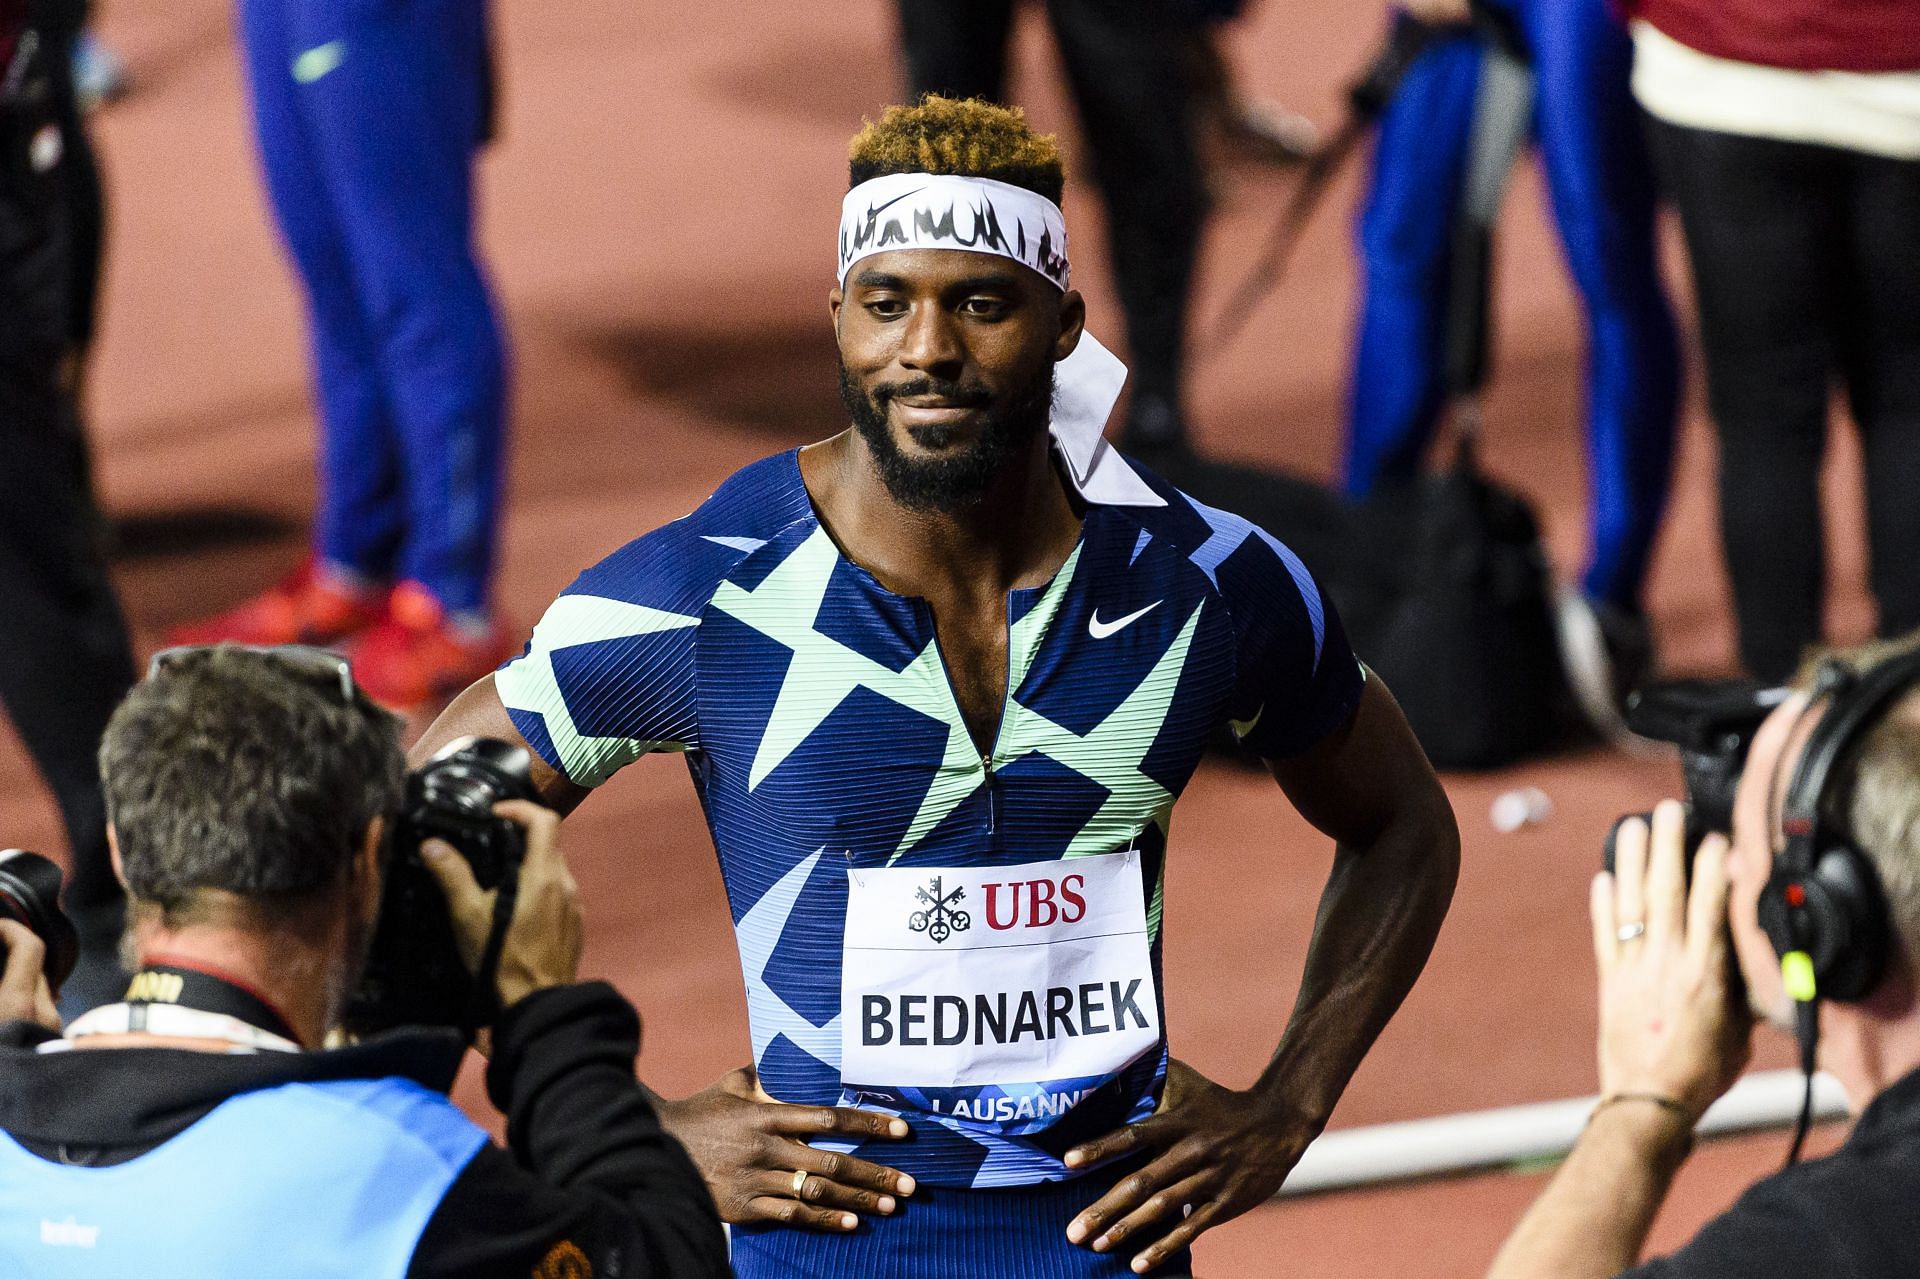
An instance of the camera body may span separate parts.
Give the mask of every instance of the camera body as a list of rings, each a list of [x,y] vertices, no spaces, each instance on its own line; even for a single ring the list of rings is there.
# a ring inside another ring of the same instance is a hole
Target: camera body
[[[492,807],[505,799],[538,800],[531,779],[531,760],[526,750],[495,739],[468,737],[451,742],[409,777],[403,808],[394,825],[395,850],[417,855],[420,845],[429,839],[442,839],[466,858],[481,889],[497,889],[509,874],[516,875],[525,852],[524,830],[518,825],[493,815]]]
[[[57,991],[71,974],[78,960],[78,939],[74,924],[58,905],[63,875],[55,863],[36,853],[18,849],[0,850],[0,916],[23,924],[45,943],[44,972],[50,987]],[[4,943],[0,941],[0,956],[4,956]]]
[[[1693,860],[1708,833],[1731,835],[1735,797],[1754,737],[1766,717],[1790,695],[1789,690],[1739,680],[1687,680],[1654,684],[1634,694],[1628,705],[1627,724],[1638,735],[1676,745],[1680,754],[1686,815],[1685,836],[1686,865],[1690,881]],[[1605,870],[1613,871],[1615,842],[1620,823],[1637,816],[1651,823],[1650,812],[1621,817],[1607,835],[1603,859]]]
[[[1683,867],[1690,886],[1694,861],[1707,834],[1731,835],[1736,794],[1755,735],[1768,715],[1791,694],[1788,689],[1735,680],[1688,680],[1654,684],[1634,694],[1628,704],[1627,723],[1637,735],[1677,745],[1680,755],[1685,813]],[[1726,967],[1729,997],[1737,1007],[1747,1003],[1746,985],[1732,947],[1728,946]],[[1621,816],[1606,835],[1603,866],[1610,874],[1615,868],[1615,844],[1621,824],[1637,816],[1652,826],[1649,812]]]
[[[526,845],[523,828],[492,813],[495,803],[511,799],[539,800],[531,779],[531,758],[523,748],[493,739],[466,737],[450,742],[408,778],[403,806],[390,827],[383,899],[363,976],[345,1018],[347,1029],[362,1036],[404,1025],[450,1025],[471,1036],[497,1012],[491,971],[475,977],[461,957],[444,894],[420,855],[422,842],[441,839],[467,860],[481,889],[500,891],[509,911]]]

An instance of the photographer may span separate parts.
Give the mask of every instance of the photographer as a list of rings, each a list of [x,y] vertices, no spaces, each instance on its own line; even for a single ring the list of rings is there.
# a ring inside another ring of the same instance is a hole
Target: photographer
[[[1504,1247],[1488,1278],[1611,1276],[1634,1263],[1703,1111],[1736,1080],[1747,1060],[1756,1016],[1795,1033],[1808,1071],[1817,1063],[1840,1080],[1859,1119],[1838,1152],[1762,1180],[1679,1252],[1631,1272],[1642,1276],[1908,1276],[1920,1266],[1920,1235],[1911,1206],[1920,1195],[1920,1001],[1914,960],[1920,951],[1920,651],[1909,643],[1826,661],[1784,701],[1752,697],[1753,728],[1702,734],[1687,761],[1694,823],[1706,807],[1695,783],[1702,760],[1738,781],[1728,814],[1705,823],[1731,833],[1706,835],[1687,875],[1687,811],[1671,801],[1619,830],[1615,871],[1594,881],[1591,913],[1600,974],[1600,1103],[1572,1154]]]
[[[0,1030],[0,1189],[0,1221],[41,1223],[38,1229],[0,1231],[0,1273],[208,1275],[717,1276],[729,1273],[716,1213],[692,1164],[660,1127],[633,1074],[639,1027],[632,1007],[602,983],[575,983],[582,929],[576,890],[556,847],[557,817],[530,802],[499,803],[492,812],[523,830],[525,851],[498,961],[487,1092],[507,1117],[507,1149],[498,1148],[445,1097],[464,1051],[455,1029],[407,1028],[322,1052],[366,966],[389,866],[382,833],[400,811],[404,778],[395,720],[353,689],[344,660],[315,650],[215,648],[166,654],[112,717],[100,753],[115,865],[129,892],[128,959],[137,970],[124,1002],[97,1009],[56,1033],[31,933],[0,923],[8,954],[0,985],[0,1016],[25,1019]],[[447,895],[455,942],[470,961],[490,934],[495,906],[458,850],[429,843],[419,853]],[[393,866],[412,851],[394,839]]]

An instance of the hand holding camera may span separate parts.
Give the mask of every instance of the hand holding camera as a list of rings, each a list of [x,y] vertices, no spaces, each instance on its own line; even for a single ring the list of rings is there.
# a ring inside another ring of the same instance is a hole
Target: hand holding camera
[[[530,758],[525,750],[490,738],[463,738],[449,743],[409,778],[403,809],[393,821],[382,905],[364,976],[347,1018],[349,1028],[360,1036],[403,1025],[452,1025],[472,1037],[504,1008],[537,988],[573,981],[580,954],[582,929],[575,886],[557,850],[558,816],[534,801]]]
[[[1593,881],[1591,911],[1600,982],[1600,1080],[1602,1097],[1660,1099],[1691,1125],[1735,1082],[1750,1056],[1751,1015],[1729,988],[1727,838],[1715,832],[1695,848],[1686,845],[1683,805],[1669,800],[1656,807],[1651,821],[1628,817],[1617,830],[1612,871],[1599,874]]]
[[[0,960],[0,1021],[29,1020],[57,1033],[61,1024],[54,1006],[54,992],[71,973],[77,960],[78,944],[73,924],[58,907],[62,873],[54,863],[34,853],[13,849],[0,851]]]
[[[495,984],[502,1010],[537,990],[575,981],[583,944],[583,923],[576,884],[558,850],[559,815],[525,799],[495,803],[491,811],[500,819],[514,823],[524,831],[525,846],[511,918],[498,961]],[[462,960],[477,973],[493,924],[499,889],[483,890],[470,863],[443,839],[429,839],[420,848],[428,866],[444,892]]]

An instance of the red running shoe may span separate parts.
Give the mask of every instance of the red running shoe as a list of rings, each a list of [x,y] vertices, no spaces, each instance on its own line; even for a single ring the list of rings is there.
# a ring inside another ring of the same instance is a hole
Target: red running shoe
[[[497,623],[478,636],[450,622],[441,603],[421,584],[409,581],[396,586],[388,600],[387,617],[358,643],[351,654],[354,680],[374,699],[392,707],[407,708],[460,691],[517,652],[518,647]]]
[[[169,645],[200,645],[226,642],[261,645],[300,644],[326,645],[337,643],[377,623],[383,614],[384,592],[376,589],[358,589],[322,571],[311,556],[291,574],[270,589],[216,616],[170,628],[166,636]]]

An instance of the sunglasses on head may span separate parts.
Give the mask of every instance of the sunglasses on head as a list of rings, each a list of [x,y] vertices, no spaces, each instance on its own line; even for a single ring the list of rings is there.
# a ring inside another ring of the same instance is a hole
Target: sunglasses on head
[[[258,645],[223,644],[176,646],[156,652],[149,661],[146,678],[151,679],[164,669],[188,654],[225,649],[271,656],[299,668],[331,678],[337,678],[343,704],[351,705],[355,702],[356,690],[348,659],[333,650],[307,645]]]

